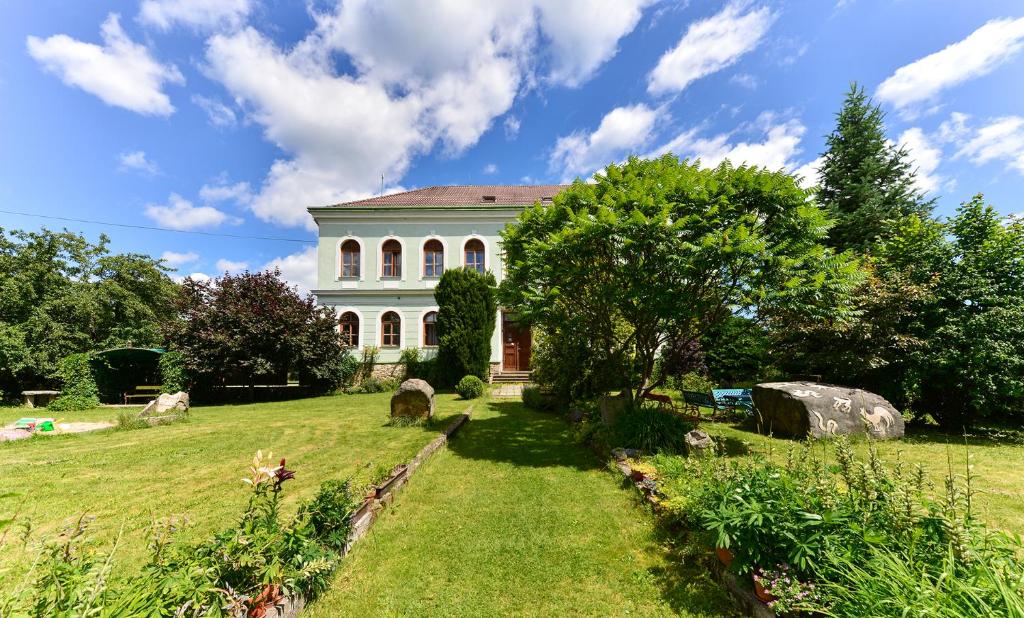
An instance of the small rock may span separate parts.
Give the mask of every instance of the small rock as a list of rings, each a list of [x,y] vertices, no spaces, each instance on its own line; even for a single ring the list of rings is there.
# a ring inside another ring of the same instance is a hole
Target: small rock
[[[687,454],[696,457],[707,457],[714,454],[715,444],[708,434],[700,430],[695,429],[687,433],[684,438]]]

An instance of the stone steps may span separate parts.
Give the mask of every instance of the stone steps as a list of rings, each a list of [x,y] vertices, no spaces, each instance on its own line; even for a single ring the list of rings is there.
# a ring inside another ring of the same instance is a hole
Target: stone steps
[[[532,372],[528,371],[505,371],[501,372],[498,372],[492,375],[492,383],[499,384],[528,383],[531,381],[531,376]]]

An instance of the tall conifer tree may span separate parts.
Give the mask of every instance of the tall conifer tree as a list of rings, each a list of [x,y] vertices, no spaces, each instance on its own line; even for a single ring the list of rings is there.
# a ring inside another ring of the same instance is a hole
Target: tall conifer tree
[[[819,200],[830,212],[836,223],[830,232],[829,243],[840,250],[870,251],[879,238],[887,238],[896,220],[911,214],[927,217],[931,212],[934,200],[926,200],[922,192],[915,187],[915,172],[906,150],[886,139],[883,112],[865,93],[863,88],[854,83],[847,94],[842,108],[837,115],[837,128],[827,137],[827,147],[820,170]]]

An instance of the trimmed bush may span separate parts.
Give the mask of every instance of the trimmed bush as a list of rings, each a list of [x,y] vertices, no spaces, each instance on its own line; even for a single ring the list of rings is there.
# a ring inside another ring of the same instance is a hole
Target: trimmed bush
[[[485,385],[481,379],[474,375],[466,375],[458,383],[456,387],[456,392],[464,399],[473,399],[481,397],[484,393]]]
[[[452,386],[464,375],[473,375],[481,379],[487,376],[491,352],[491,339],[495,328],[497,308],[495,297],[495,279],[491,273],[482,274],[469,269],[452,269],[445,272],[436,286],[434,295],[438,305],[437,329],[439,341],[437,364],[439,385]]]
[[[93,353],[79,353],[69,355],[61,360],[58,364],[58,374],[62,381],[62,395],[49,404],[48,408],[57,411],[73,411],[90,409],[99,406],[98,389],[92,370],[91,364],[94,358]]]

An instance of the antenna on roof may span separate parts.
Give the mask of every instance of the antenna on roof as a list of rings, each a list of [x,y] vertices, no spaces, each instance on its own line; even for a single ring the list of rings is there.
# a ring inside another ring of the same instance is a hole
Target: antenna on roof
[[[383,195],[384,189],[384,176],[382,173],[381,178],[381,188],[380,195]]]

